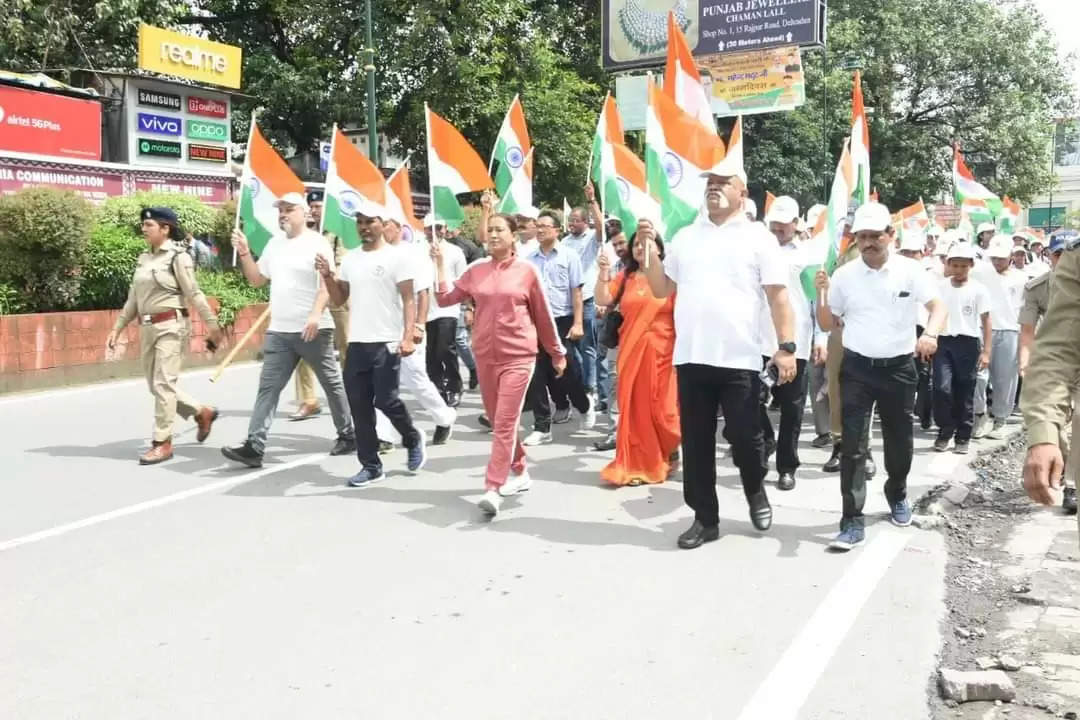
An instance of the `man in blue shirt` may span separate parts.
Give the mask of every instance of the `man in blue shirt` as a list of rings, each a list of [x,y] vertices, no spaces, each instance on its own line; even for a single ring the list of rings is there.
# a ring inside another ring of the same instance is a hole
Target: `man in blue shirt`
[[[580,352],[579,359],[582,367],[584,384],[594,399],[597,388],[605,385],[606,368],[597,362],[598,354],[598,334],[596,326],[596,308],[594,298],[594,289],[598,274],[597,257],[602,248],[603,238],[600,230],[603,223],[603,215],[595,197],[594,186],[590,183],[585,186],[585,194],[589,204],[588,213],[582,208],[573,209],[568,218],[569,234],[562,238],[562,246],[574,250],[579,256],[583,272],[583,336],[574,355]],[[589,227],[590,216],[593,222],[594,228]]]
[[[584,335],[583,322],[583,287],[584,281],[581,261],[577,253],[558,242],[559,220],[553,211],[543,211],[537,221],[537,239],[540,246],[526,258],[537,269],[552,314],[561,337],[570,349],[577,345]],[[528,446],[551,442],[552,411],[548,393],[551,388],[560,388],[562,392],[552,392],[557,398],[564,393],[582,416],[582,428],[589,429],[595,425],[596,413],[582,380],[581,368],[575,352],[567,352],[567,369],[561,378],[556,377],[550,356],[541,347],[538,351],[536,367],[528,392],[529,401],[534,415],[534,431],[522,443]]]

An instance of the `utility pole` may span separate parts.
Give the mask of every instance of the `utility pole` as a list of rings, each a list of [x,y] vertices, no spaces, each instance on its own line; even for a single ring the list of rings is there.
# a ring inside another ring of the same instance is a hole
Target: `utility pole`
[[[366,26],[366,46],[364,50],[365,62],[364,70],[366,74],[367,88],[367,106],[368,154],[371,161],[378,167],[379,163],[378,154],[378,135],[376,127],[376,115],[375,74],[372,22],[372,0],[365,0]]]

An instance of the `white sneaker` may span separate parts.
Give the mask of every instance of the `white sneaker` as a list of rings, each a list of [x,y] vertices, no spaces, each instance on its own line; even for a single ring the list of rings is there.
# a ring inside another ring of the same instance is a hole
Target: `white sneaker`
[[[581,418],[581,430],[591,430],[596,426],[597,416],[596,406],[597,402],[595,396],[589,396],[590,404],[589,409],[585,412]]]
[[[484,493],[478,505],[482,512],[489,516],[494,517],[498,512],[502,503],[502,499],[496,490],[489,490]]]
[[[989,415],[990,414],[985,413],[982,415],[976,416],[976,419],[972,435],[973,438],[978,439],[982,439],[989,433],[992,428],[992,420]]]
[[[999,440],[1004,439],[1009,435],[1005,420],[994,419],[993,426],[991,431],[986,435],[990,439]]]
[[[519,475],[511,475],[505,484],[499,488],[499,495],[505,497],[528,491],[531,487],[532,481],[527,469]]]
[[[525,446],[537,446],[543,444],[551,443],[554,440],[551,432],[546,433],[538,431],[533,431],[521,442]]]

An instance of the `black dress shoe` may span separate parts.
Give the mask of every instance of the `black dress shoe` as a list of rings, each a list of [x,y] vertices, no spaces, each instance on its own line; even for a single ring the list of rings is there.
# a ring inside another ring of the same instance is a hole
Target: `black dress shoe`
[[[356,442],[355,437],[338,437],[334,445],[330,451],[330,456],[339,456],[349,454],[356,451]]]
[[[256,451],[252,446],[250,442],[245,442],[243,445],[231,447],[224,447],[220,450],[226,458],[235,462],[238,462],[252,468],[258,468],[262,466],[263,460],[263,453]]]
[[[1077,492],[1076,488],[1070,487],[1066,487],[1063,491],[1063,501],[1062,506],[1066,515],[1076,515],[1078,511],[1077,498]]]
[[[782,491],[789,491],[794,489],[796,482],[794,474],[789,472],[780,473],[777,484],[778,489]]]
[[[876,474],[877,470],[876,464],[873,459],[872,456],[868,455],[865,462],[865,469],[866,477],[868,480],[873,478]]]
[[[750,510],[750,517],[753,524],[756,529],[762,532],[767,531],[771,526],[773,513],[764,488],[748,499]]]
[[[828,461],[823,465],[822,470],[823,472],[832,473],[839,472],[841,468],[841,449],[839,445],[834,445],[832,454]]]
[[[456,408],[460,407],[461,401],[461,393],[452,392],[448,394],[448,398],[447,403],[449,407]]]
[[[814,438],[811,442],[811,446],[815,448],[823,448],[832,444],[832,438],[831,433],[824,433]]]
[[[475,390],[478,386],[478,376],[476,371],[470,371],[468,385],[469,390]]]
[[[482,426],[486,428],[490,429],[492,428],[492,424],[489,418],[485,414],[481,414],[478,418],[478,423]]]
[[[678,541],[678,546],[683,549],[694,549],[707,542],[715,541],[719,539],[719,530],[717,525],[707,527],[697,520],[695,520],[689,529],[679,536]]]

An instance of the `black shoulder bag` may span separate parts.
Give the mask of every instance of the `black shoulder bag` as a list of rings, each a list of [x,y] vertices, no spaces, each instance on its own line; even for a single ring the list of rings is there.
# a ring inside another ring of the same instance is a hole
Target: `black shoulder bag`
[[[624,319],[622,314],[618,307],[624,292],[626,284],[628,280],[628,276],[624,272],[624,277],[616,296],[604,319],[603,330],[599,339],[601,344],[605,347],[612,350],[617,348],[619,343],[619,334]]]

